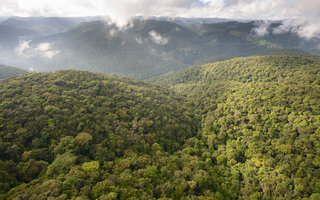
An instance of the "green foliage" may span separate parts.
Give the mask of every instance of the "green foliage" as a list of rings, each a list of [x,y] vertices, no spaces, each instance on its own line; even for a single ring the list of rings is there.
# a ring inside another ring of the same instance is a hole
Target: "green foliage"
[[[56,159],[49,165],[47,170],[46,173],[49,176],[54,176],[52,175],[67,173],[72,166],[73,165],[75,164],[77,157],[73,154],[69,152],[67,152],[61,155],[58,155]]]
[[[219,193],[225,199],[290,199],[317,198],[319,187],[314,184],[320,181],[320,174],[318,162],[320,153],[320,140],[318,131],[320,124],[320,73],[319,62],[311,58],[298,55],[271,55],[232,59],[232,60],[191,67],[181,71],[167,74],[150,80],[165,87],[170,87],[175,91],[185,94],[189,100],[189,104],[196,107],[198,112],[202,117],[201,127],[199,139],[205,142],[207,154],[211,154],[214,166],[212,170],[220,175],[216,182]]]
[[[142,197],[148,199],[166,194],[156,189],[159,184],[166,184],[167,179],[182,161],[178,160],[165,160],[168,156],[183,147],[185,140],[196,134],[198,121],[190,109],[183,105],[184,99],[180,96],[157,86],[127,78],[95,73],[72,71],[62,71],[53,73],[40,73],[8,79],[0,83],[0,105],[1,109],[0,150],[4,153],[0,155],[1,195],[2,199],[24,198],[31,199],[46,199],[51,195],[44,190],[42,185],[51,180],[56,192],[51,197],[62,199],[76,198],[81,199],[125,199]],[[161,174],[159,170],[164,162],[171,162],[170,174]],[[169,190],[171,196],[175,196],[174,190]]]
[[[113,200],[117,199],[117,193],[113,192],[110,192],[109,194],[101,196],[99,199],[102,200]]]
[[[320,199],[320,193],[315,193],[311,195],[309,199],[311,200],[315,200]]]
[[[320,127],[320,63],[312,58],[294,55],[274,55],[243,58],[192,67],[154,79],[156,83],[171,89],[170,91],[154,85],[122,77],[104,75],[95,73],[71,71],[35,74],[4,80],[0,85],[0,122],[0,176],[0,199],[183,199],[318,199],[320,191]]]
[[[79,145],[86,145],[92,140],[92,136],[90,134],[83,132],[84,133],[80,133],[76,136],[75,140],[76,138],[76,140]]]
[[[74,138],[75,137],[70,136],[66,136],[66,137],[61,138],[59,144],[55,146],[53,151],[55,155],[62,154],[66,152],[71,151],[74,149],[76,141]]]
[[[100,165],[98,161],[93,161],[89,162],[83,163],[81,167],[83,171],[88,172],[90,172],[95,171],[99,169]]]

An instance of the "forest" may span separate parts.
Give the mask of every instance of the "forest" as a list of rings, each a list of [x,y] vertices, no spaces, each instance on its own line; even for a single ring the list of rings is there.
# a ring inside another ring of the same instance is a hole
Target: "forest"
[[[0,199],[33,200],[57,199],[62,200],[68,199],[83,200],[93,199],[108,200],[116,199],[207,200],[239,199],[262,200],[285,200],[289,199],[312,200],[320,200],[320,61],[315,57],[296,54],[280,54],[246,57],[199,65],[151,78],[147,81],[138,81],[127,77],[82,71],[66,70],[48,73],[31,73],[6,79],[0,80]]]

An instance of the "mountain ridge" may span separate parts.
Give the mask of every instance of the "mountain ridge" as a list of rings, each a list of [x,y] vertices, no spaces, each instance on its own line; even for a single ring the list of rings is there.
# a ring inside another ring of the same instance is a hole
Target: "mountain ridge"
[[[27,37],[20,42],[16,37],[14,41],[17,46],[4,50],[2,62],[8,65],[30,67],[38,71],[52,71],[64,69],[89,70],[94,72],[111,73],[133,77],[143,80],[169,72],[179,70],[191,65],[200,64],[237,57],[242,57],[277,52],[285,52],[290,50],[320,54],[315,41],[303,39],[293,32],[275,34],[272,30],[279,28],[282,24],[276,21],[271,23],[267,35],[259,36],[254,30],[259,28],[259,21],[243,22],[232,21],[207,24],[202,22],[197,24],[179,23],[175,21],[170,21],[150,19],[135,19],[126,26],[119,28],[114,24],[104,21],[96,21],[84,22],[64,32],[49,35],[34,37]],[[14,58],[19,54],[18,59]]]
[[[29,73],[29,72],[20,68],[11,67],[3,65],[0,65],[0,80],[3,79],[9,78],[13,76],[16,76],[25,74]]]

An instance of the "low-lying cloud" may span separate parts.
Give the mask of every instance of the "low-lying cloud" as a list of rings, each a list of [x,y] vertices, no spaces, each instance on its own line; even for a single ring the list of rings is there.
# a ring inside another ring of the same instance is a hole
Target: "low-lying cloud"
[[[126,0],[57,0],[53,1],[49,0],[2,0],[0,6],[0,13],[5,16],[9,16],[13,15],[20,16],[92,16],[100,15],[105,16],[119,26],[125,26],[132,16],[147,16],[192,17],[214,17],[244,19],[277,20],[285,20],[283,26],[274,32],[288,31],[286,30],[294,31],[302,37],[309,39],[315,37],[319,38],[320,28],[320,0],[224,0]],[[256,29],[256,33],[261,35],[266,34],[266,28],[260,25],[260,29]]]
[[[154,30],[153,30],[149,32],[149,34],[153,42],[155,42],[155,43],[160,45],[164,45],[168,43],[168,39],[166,37],[160,36],[162,35],[158,33]]]
[[[226,11],[226,17],[235,17],[242,18],[261,19],[267,21],[259,24],[254,30],[258,35],[264,35],[269,33],[268,20],[281,20],[283,25],[273,30],[272,29],[273,33],[278,34],[288,32],[293,32],[297,34],[301,37],[306,39],[310,39],[315,38],[320,39],[320,26],[319,22],[320,18],[320,1],[316,0],[289,0],[291,1],[283,0],[246,0],[242,1],[238,0],[226,0],[225,9],[222,10]]]
[[[61,52],[58,50],[52,50],[51,48],[51,44],[49,43],[41,43],[34,47],[33,47],[30,45],[32,41],[31,40],[27,41],[24,40],[19,42],[19,44],[14,50],[17,55],[22,56],[26,58],[37,57],[49,59],[51,59],[55,56],[59,54]]]
[[[257,26],[251,30],[259,37],[262,37],[267,35],[271,33],[276,34],[282,34],[286,33],[291,32],[296,34],[302,38],[309,40],[313,39],[320,40],[320,25],[308,21],[294,20],[283,20],[280,25],[275,27],[271,27],[272,22],[267,20],[263,21],[258,21],[254,24]]]
[[[270,21],[257,21],[255,25],[257,26],[254,29],[253,27],[253,31],[258,37],[262,37],[269,34],[269,31],[271,23]]]

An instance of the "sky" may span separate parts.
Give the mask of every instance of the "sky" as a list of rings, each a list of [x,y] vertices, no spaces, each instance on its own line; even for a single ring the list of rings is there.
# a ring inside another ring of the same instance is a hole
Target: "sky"
[[[282,27],[274,32],[288,31],[289,30],[297,32],[301,37],[309,38],[320,37],[320,0],[0,0],[0,14],[3,16],[56,16],[61,17],[84,16],[106,16],[120,26],[125,25],[132,16],[158,16],[181,17],[214,17],[225,18],[248,19],[279,20],[285,20]],[[268,23],[261,23],[257,31],[263,34],[267,31]]]

